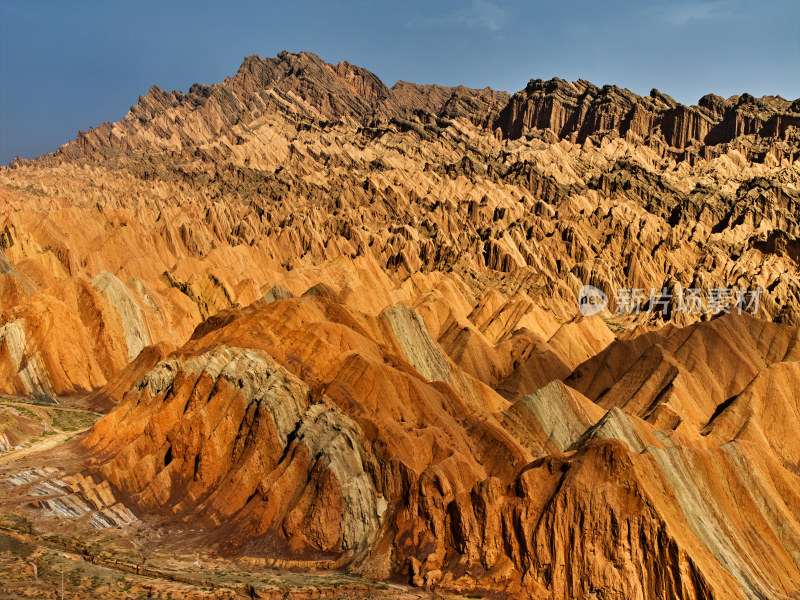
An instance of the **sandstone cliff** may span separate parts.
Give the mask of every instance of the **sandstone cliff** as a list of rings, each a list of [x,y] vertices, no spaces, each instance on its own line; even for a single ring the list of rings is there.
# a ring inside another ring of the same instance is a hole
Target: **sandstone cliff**
[[[762,157],[768,152],[786,153],[790,157],[797,156],[800,119],[796,103],[777,97],[754,98],[749,93],[724,99],[712,94],[704,96],[696,106],[685,106],[655,89],[646,98],[614,86],[599,87],[582,80],[571,83],[557,78],[549,81],[531,80],[524,90],[514,95],[495,121],[495,126],[500,128],[504,136],[514,138],[546,131],[558,138],[581,142],[600,133],[611,133],[642,141],[652,146],[667,146],[661,151],[670,151],[680,158],[719,155],[725,149],[714,149],[719,145],[743,146],[754,156]]]

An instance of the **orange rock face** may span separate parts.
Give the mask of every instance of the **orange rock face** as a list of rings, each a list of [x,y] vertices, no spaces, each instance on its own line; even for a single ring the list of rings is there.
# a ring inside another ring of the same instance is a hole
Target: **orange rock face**
[[[615,343],[579,367],[564,383],[556,380],[512,403],[458,367],[431,337],[417,312],[401,305],[371,317],[321,297],[256,302],[197,332],[193,339],[142,377],[84,442],[97,459],[96,472],[127,493],[140,511],[162,511],[201,526],[229,552],[260,553],[290,561],[342,565],[373,577],[403,576],[414,583],[452,591],[484,589],[573,599],[601,589],[612,598],[788,597],[800,584],[795,552],[800,538],[796,447],[777,439],[797,427],[796,368],[798,330],[745,317],[726,317],[680,330]],[[722,349],[733,340],[747,348],[723,370],[717,363]],[[672,366],[672,381],[647,357],[656,347],[658,360]],[[772,403],[762,386],[777,385],[788,390]],[[661,387],[639,382],[643,368]],[[677,424],[666,416],[685,415]]]
[[[334,568],[451,593],[495,593],[522,598],[800,598],[800,341],[798,104],[775,98],[703,98],[697,107],[684,107],[655,90],[648,98],[583,82],[533,81],[519,94],[404,83],[388,88],[373,74],[347,63],[328,65],[312,54],[283,54],[274,59],[247,58],[235,76],[215,86],[193,86],[187,94],[151,89],[121,122],[99,126],[51,155],[0,170],[0,393],[31,395],[87,395],[86,404],[108,413],[81,441],[92,480],[107,482],[133,512],[202,531],[213,550],[298,568]],[[676,302],[685,289],[728,293],[719,305],[692,312]],[[609,300],[606,312],[582,317],[577,299],[584,284],[599,288]],[[620,289],[671,295],[658,311],[656,296],[628,315]],[[731,289],[761,290],[754,316],[737,313]]]

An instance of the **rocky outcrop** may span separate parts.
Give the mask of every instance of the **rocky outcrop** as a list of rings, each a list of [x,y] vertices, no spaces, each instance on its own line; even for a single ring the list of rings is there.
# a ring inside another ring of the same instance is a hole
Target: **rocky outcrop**
[[[676,151],[691,149],[694,153],[702,152],[702,147],[739,142],[748,144],[757,153],[775,147],[775,142],[787,142],[779,146],[791,157],[796,156],[800,116],[793,103],[779,97],[769,96],[757,99],[747,94],[726,99],[713,95],[704,96],[696,106],[684,106],[655,89],[646,98],[615,86],[598,87],[582,80],[571,83],[556,78],[548,81],[531,80],[524,90],[514,95],[494,123],[504,136],[512,139],[549,132],[556,139],[569,139],[580,143],[597,135],[629,136],[655,146],[664,145]],[[685,156],[684,152],[675,152],[675,156]]]
[[[377,313],[401,303],[423,307],[447,278],[453,288],[443,300],[457,307],[451,320],[438,313],[435,337],[465,370],[510,398],[531,393],[548,382],[541,371],[560,378],[611,341],[604,333],[572,328],[580,285],[587,282],[603,290],[621,327],[658,326],[666,315],[650,309],[650,291],[668,289],[673,297],[681,290],[762,290],[754,309],[759,317],[797,325],[800,293],[793,239],[798,237],[799,174],[795,162],[752,163],[738,150],[694,166],[668,162],[649,149],[619,138],[600,146],[569,144],[541,145],[535,141],[497,142],[463,121],[439,135],[418,125],[424,136],[395,125],[383,137],[344,144],[340,134],[349,128],[274,133],[267,147],[257,132],[241,148],[252,157],[298,135],[306,151],[265,157],[263,168],[224,167],[198,161],[192,171],[167,161],[159,166],[112,167],[28,166],[3,171],[8,186],[68,185],[65,200],[24,191],[0,191],[8,209],[0,216],[11,241],[3,252],[10,267],[0,277],[3,323],[24,323],[27,341],[22,354],[40,362],[54,393],[93,390],[121,371],[147,343],[182,344],[201,321],[230,308],[251,303],[278,285],[299,296],[313,288],[362,310]],[[497,323],[517,323],[519,331],[503,338],[467,321],[491,288],[498,293]],[[672,310],[671,321],[684,324],[714,315],[705,298],[696,311]],[[639,289],[641,311],[628,317],[619,289]],[[477,139],[484,149],[465,159],[462,144]],[[317,169],[327,174],[324,182],[310,180],[301,174]],[[4,389],[25,392],[29,389],[11,379]],[[29,363],[24,357],[6,369],[16,372]],[[416,161],[407,159],[413,147],[423,152]],[[314,149],[321,138],[327,145],[324,154]],[[376,153],[383,155],[384,167],[377,168]]]
[[[218,525],[238,516],[238,527],[255,513],[259,520],[248,524],[249,535],[279,535],[286,538],[292,552],[359,552],[374,540],[379,527],[378,498],[364,468],[363,434],[357,424],[323,399],[313,403],[311,389],[260,351],[231,348],[188,360],[167,359],[160,362],[132,387],[109,418],[86,441],[97,446],[100,453],[114,455],[100,472],[120,488],[136,492],[131,499],[148,510],[167,508],[176,514],[200,518]],[[110,439],[107,428],[126,428],[128,422],[153,441],[143,446],[136,429]],[[213,397],[203,400],[200,389],[206,389]],[[153,414],[161,415],[157,423],[147,420]]]

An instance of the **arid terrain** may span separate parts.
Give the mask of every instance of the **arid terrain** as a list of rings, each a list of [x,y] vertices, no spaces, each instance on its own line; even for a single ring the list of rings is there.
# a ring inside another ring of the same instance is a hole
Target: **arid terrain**
[[[704,95],[695,106],[685,106],[655,89],[645,98],[619,87],[534,79],[518,93],[399,82],[389,89],[375,74],[348,63],[327,64],[312,53],[284,53],[275,58],[247,57],[233,77],[183,93],[151,88],[120,122],[102,124],[48,155],[0,168],[0,580],[6,597],[59,598],[63,571],[67,598],[303,598],[800,599],[800,98]],[[587,317],[579,310],[583,286],[592,286],[608,300],[604,310]]]

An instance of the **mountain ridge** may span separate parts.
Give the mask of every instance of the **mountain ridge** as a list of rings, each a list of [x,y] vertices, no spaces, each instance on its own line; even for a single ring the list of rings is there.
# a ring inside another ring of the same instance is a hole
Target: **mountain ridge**
[[[372,72],[345,61],[330,65],[311,52],[293,54],[284,50],[275,59],[246,56],[235,75],[213,85],[192,84],[188,92],[167,92],[154,85],[120,122],[106,122],[80,135],[52,153],[54,157],[77,157],[73,145],[89,153],[102,147],[133,150],[131,144],[120,141],[137,133],[136,120],[146,126],[156,115],[169,109],[178,109],[182,116],[200,109],[214,96],[215,112],[204,117],[205,131],[193,130],[194,137],[175,140],[164,122],[150,127],[151,139],[143,142],[150,151],[175,150],[220,135],[230,136],[231,126],[250,122],[259,115],[258,95],[266,91],[295,95],[299,106],[320,120],[354,119],[363,126],[378,127],[387,120],[410,118],[420,111],[436,118],[465,118],[505,139],[545,135],[581,142],[598,134],[631,135],[682,158],[718,154],[712,148],[739,141],[752,150],[755,160],[763,160],[765,145],[778,148],[793,157],[800,147],[800,98],[792,101],[776,96],[754,97],[746,93],[725,99],[712,93],[703,96],[696,105],[684,105],[654,89],[645,97],[614,85],[597,86],[583,79],[570,83],[557,77],[549,80],[531,79],[525,89],[513,94],[485,88],[447,87],[398,81],[390,89]]]

